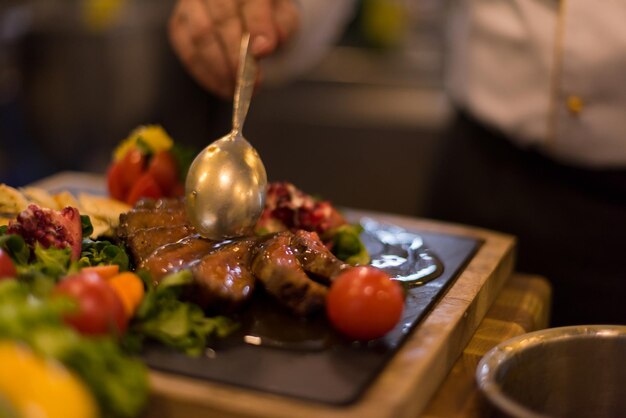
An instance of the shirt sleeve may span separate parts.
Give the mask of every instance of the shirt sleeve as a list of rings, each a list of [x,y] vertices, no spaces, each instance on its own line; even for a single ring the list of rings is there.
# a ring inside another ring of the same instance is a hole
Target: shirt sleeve
[[[290,81],[300,76],[315,66],[333,44],[337,42],[355,12],[356,0],[295,0],[300,10],[300,28],[293,38],[279,51],[261,62],[265,84],[278,84]]]

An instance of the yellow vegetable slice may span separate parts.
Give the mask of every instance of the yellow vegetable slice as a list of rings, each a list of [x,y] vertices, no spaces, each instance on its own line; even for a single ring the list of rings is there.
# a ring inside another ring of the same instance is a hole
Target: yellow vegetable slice
[[[13,342],[7,341],[1,341],[0,349],[0,395],[17,413],[21,418],[94,418],[99,416],[98,410],[92,395],[78,377],[58,363],[37,356],[28,349]]]
[[[28,186],[20,189],[23,195],[31,202],[36,204],[41,207],[54,209],[56,210],[63,209],[59,207],[57,202],[51,194],[47,191],[43,189],[36,187]]]
[[[122,159],[130,149],[134,147],[140,139],[147,145],[150,150],[154,153],[164,150],[169,150],[173,145],[173,140],[160,125],[144,125],[146,126],[141,126],[132,131],[128,138],[121,142],[119,146],[115,150],[113,156],[115,161],[118,161]]]
[[[3,183],[0,183],[0,214],[17,214],[22,211],[28,206],[29,202],[27,198],[18,190],[14,188]]]
[[[128,212],[132,207],[126,203],[107,197],[93,195],[85,193],[80,193],[78,197],[80,205],[78,206],[81,214],[89,215],[91,220],[94,231],[91,236],[92,238],[103,236],[115,236],[114,230],[119,225],[119,217],[121,213]]]
[[[82,213],[82,209],[79,204],[75,197],[68,191],[62,191],[52,196],[57,205],[58,209],[62,209],[69,206],[72,207],[77,207]]]

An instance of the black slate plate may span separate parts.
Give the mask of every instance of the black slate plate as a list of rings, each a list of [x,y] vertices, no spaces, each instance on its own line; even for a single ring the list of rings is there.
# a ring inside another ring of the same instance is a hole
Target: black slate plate
[[[370,232],[364,237],[372,258],[387,259],[387,270],[405,276],[435,268],[437,276],[421,285],[409,288],[402,320],[396,328],[383,338],[364,344],[348,341],[330,331],[323,317],[305,321],[296,319],[274,307],[269,311],[263,307],[269,303],[262,295],[250,309],[253,313],[243,313],[242,320],[244,325],[239,333],[212,345],[205,356],[192,358],[159,346],[148,347],[143,356],[149,367],[164,371],[265,392],[334,405],[346,405],[356,401],[402,344],[408,335],[434,306],[479,248],[482,242],[470,238],[416,231],[405,231],[391,225],[381,225],[374,222],[369,225]],[[417,235],[423,240],[422,246],[414,249],[420,260],[414,258],[409,270],[403,269],[398,261],[410,246],[410,241],[394,240],[404,233],[409,237]],[[273,343],[259,346],[244,342],[244,337],[253,344],[262,341]],[[391,243],[385,243],[385,237],[389,237]]]

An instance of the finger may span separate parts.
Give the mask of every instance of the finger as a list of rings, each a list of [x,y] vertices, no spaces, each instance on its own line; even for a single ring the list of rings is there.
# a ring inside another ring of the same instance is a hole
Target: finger
[[[195,67],[196,71],[204,70],[209,74],[206,78],[211,79],[213,83],[213,88],[220,92],[227,90],[234,89],[234,77],[228,55],[224,48],[218,26],[215,22],[212,12],[208,6],[209,0],[187,0],[190,4],[189,13],[193,13],[197,17],[192,20],[193,25],[191,29],[196,48],[196,53],[201,64]]]
[[[236,1],[230,0],[205,0],[205,4],[212,22],[215,27],[220,45],[226,57],[230,72],[233,79],[235,78],[238,59],[240,41],[242,34],[242,24],[240,19]]]
[[[177,2],[171,15],[168,23],[170,30],[182,24],[186,20],[186,16],[183,12],[185,2],[181,0]]]
[[[239,15],[237,7],[237,0],[205,0],[206,7],[210,14],[211,19],[214,24],[218,26],[229,20],[234,19],[238,19]]]
[[[218,40],[218,34],[214,25],[202,0],[184,0],[179,3],[180,7],[174,12],[185,18],[175,17],[173,24],[174,28],[171,32],[173,40],[180,57],[192,76],[203,86],[223,97],[227,97],[234,88],[234,83],[228,60]]]
[[[278,37],[272,14],[272,0],[242,0],[241,10],[242,16],[246,30],[251,34],[252,46],[252,52],[257,57],[262,57],[268,55],[276,49]]]
[[[188,69],[191,74],[198,83],[211,92],[224,99],[232,99],[233,87],[229,84],[224,82],[222,77],[219,77],[215,72],[211,71],[211,68],[204,59],[198,57],[191,60]]]
[[[175,29],[170,31],[170,39],[174,49],[189,73],[198,83],[206,89],[215,93],[226,98],[229,94],[224,92],[223,83],[220,83],[215,71],[214,67],[209,67],[206,62],[206,58],[202,56],[198,48],[197,44],[193,42],[187,26],[182,30]],[[172,27],[178,23],[173,22]]]
[[[215,29],[216,29],[202,1],[203,0],[185,0],[186,6],[183,11],[188,17],[188,29],[194,43],[204,43],[216,36]]]
[[[189,27],[188,16],[185,11],[187,1],[179,1],[169,21],[168,31],[170,42],[175,52],[179,57],[183,63],[187,63],[194,53],[194,46],[190,36]]]
[[[217,87],[220,91],[227,90],[232,94],[234,90],[234,71],[225,52],[221,43],[218,38],[218,35],[215,35],[198,46],[198,57],[202,63],[206,71],[216,78]]]
[[[297,30],[300,24],[300,17],[299,10],[294,3],[293,0],[274,0],[274,21],[275,21],[278,33],[278,42],[282,44],[286,42]]]

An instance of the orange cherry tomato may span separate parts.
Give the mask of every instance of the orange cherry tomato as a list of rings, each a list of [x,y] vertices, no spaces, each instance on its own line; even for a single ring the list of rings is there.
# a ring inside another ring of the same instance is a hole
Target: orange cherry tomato
[[[132,187],[126,200],[127,203],[132,206],[142,197],[157,199],[163,197],[164,195],[157,182],[151,174],[146,172],[147,173],[142,174]]]
[[[116,292],[122,301],[128,318],[132,317],[135,311],[143,299],[145,292],[143,282],[137,274],[130,272],[124,272],[109,278],[108,283]]]
[[[327,315],[333,327],[348,337],[363,341],[381,337],[394,328],[400,319],[404,308],[404,295],[401,285],[380,269],[369,266],[361,266],[348,269],[337,276],[333,282],[327,295],[326,305]]]
[[[164,195],[171,196],[172,192],[178,181],[178,167],[173,155],[168,151],[164,150],[158,152],[152,156],[147,171],[152,175],[159,185]]]
[[[86,267],[82,268],[82,272],[90,272],[88,271],[94,272],[100,276],[103,280],[107,280],[110,278],[119,274],[119,267],[116,263],[111,265],[103,265]]]

